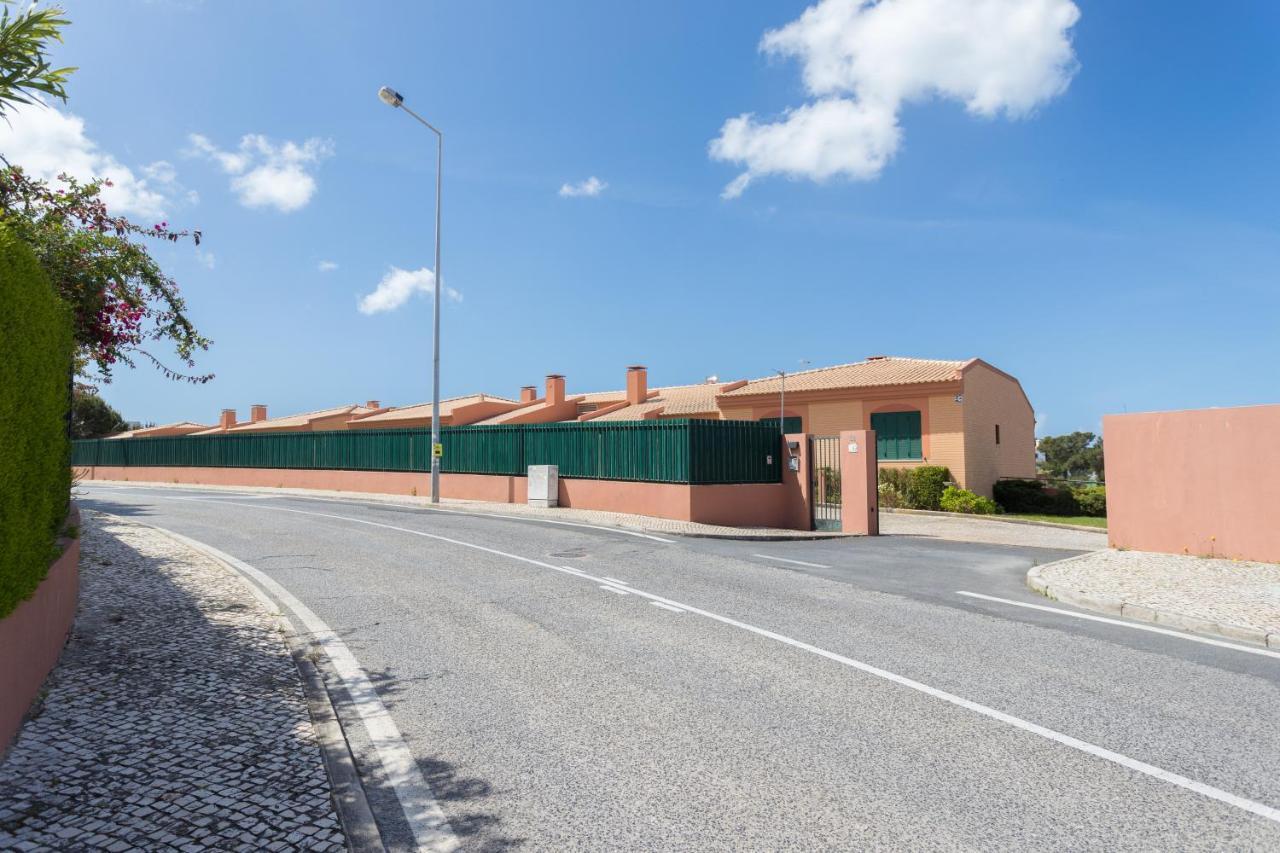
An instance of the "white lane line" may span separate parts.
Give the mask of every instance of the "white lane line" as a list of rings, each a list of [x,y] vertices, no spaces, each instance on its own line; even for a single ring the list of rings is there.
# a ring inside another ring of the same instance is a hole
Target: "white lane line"
[[[1172,637],[1247,653],[1280,658],[1280,652],[1197,636],[1186,632],[1077,612],[1041,605],[1021,602],[993,596],[960,590],[955,593],[959,595],[1014,606],[1047,612],[1079,619],[1103,623]]]
[[[1158,779],[1280,824],[1280,809],[1263,804],[1031,722],[900,675],[781,634],[630,587],[633,593],[778,642],[804,651],[959,707],[1136,772]],[[598,583],[602,580],[587,573],[557,566],[535,559],[435,534],[362,519],[258,504],[241,504],[248,509],[283,512],[343,521],[392,530],[448,543],[594,581]]]
[[[252,566],[211,546],[166,529],[149,525],[184,544],[225,564],[240,574],[257,596],[264,596],[259,587],[264,587],[295,614],[313,640],[321,646],[350,696],[400,803],[419,851],[455,851],[459,846],[459,842],[393,720],[356,658],[327,624],[276,581]]]
[[[630,536],[673,545],[675,540],[629,529],[585,523],[535,517],[472,511],[417,504],[400,504],[389,501],[361,501],[354,499],[304,495],[285,492],[261,495],[229,491],[230,498],[261,500],[280,498],[341,504],[375,509],[390,506],[482,518],[493,518],[590,529]],[[124,486],[84,483],[80,487],[109,490],[142,491],[155,493],[177,500],[204,500],[204,498],[177,497],[166,494],[170,489],[144,486]],[[219,490],[202,490],[198,488],[174,489],[174,491],[193,491],[213,498]]]
[[[751,556],[764,559],[777,561],[797,565],[814,568],[827,569],[831,568],[830,566],[797,560],[779,557],[765,554],[752,554]]]
[[[653,606],[677,613],[682,613],[687,612],[681,608],[673,606],[659,601],[652,601],[650,602]]]
[[[626,595],[628,594],[627,590],[619,588],[615,586],[607,584],[600,584],[599,588],[621,595]]]
[[[626,586],[628,585],[626,581],[621,581],[611,577],[607,576],[603,576],[605,580],[620,586]]]

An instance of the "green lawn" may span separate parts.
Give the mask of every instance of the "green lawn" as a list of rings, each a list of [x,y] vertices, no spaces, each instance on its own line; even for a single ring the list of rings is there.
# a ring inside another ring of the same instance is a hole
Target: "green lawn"
[[[1033,514],[1007,513],[1004,517],[1039,521],[1052,522],[1090,527],[1105,528],[1108,520],[1104,517],[1080,516],[1064,516]]]

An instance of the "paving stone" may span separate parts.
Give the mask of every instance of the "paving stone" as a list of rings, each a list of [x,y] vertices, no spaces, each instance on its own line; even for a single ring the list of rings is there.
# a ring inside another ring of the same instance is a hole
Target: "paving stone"
[[[228,569],[145,526],[84,514],[80,606],[70,642],[48,683],[43,712],[25,725],[0,768],[0,850],[202,850],[212,846],[236,850],[290,849],[290,829],[273,815],[282,809],[323,830],[301,838],[308,849],[344,846],[297,670],[277,627],[276,618]]]

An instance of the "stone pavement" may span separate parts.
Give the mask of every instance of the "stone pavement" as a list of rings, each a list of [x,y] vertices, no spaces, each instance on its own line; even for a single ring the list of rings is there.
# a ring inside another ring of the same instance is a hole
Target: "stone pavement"
[[[1132,551],[1107,550],[1035,568],[1027,581],[1032,588],[1062,601],[1173,627],[1261,643],[1280,648],[1280,565],[1273,564]]]
[[[962,515],[946,516],[880,512],[880,530],[882,534],[926,536],[943,539],[990,544],[1093,551],[1107,548],[1107,534],[1090,528],[1070,529],[1037,525],[1019,524]]]
[[[0,767],[0,850],[344,850],[345,845],[298,673],[272,613],[227,569],[148,527],[84,513],[81,603],[72,637],[47,685],[42,708],[28,721]]]

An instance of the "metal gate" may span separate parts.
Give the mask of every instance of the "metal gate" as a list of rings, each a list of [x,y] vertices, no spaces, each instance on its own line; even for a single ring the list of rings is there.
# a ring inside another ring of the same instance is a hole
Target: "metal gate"
[[[809,465],[810,469],[812,520],[814,530],[840,530],[842,509],[839,440],[839,436],[809,436]]]

